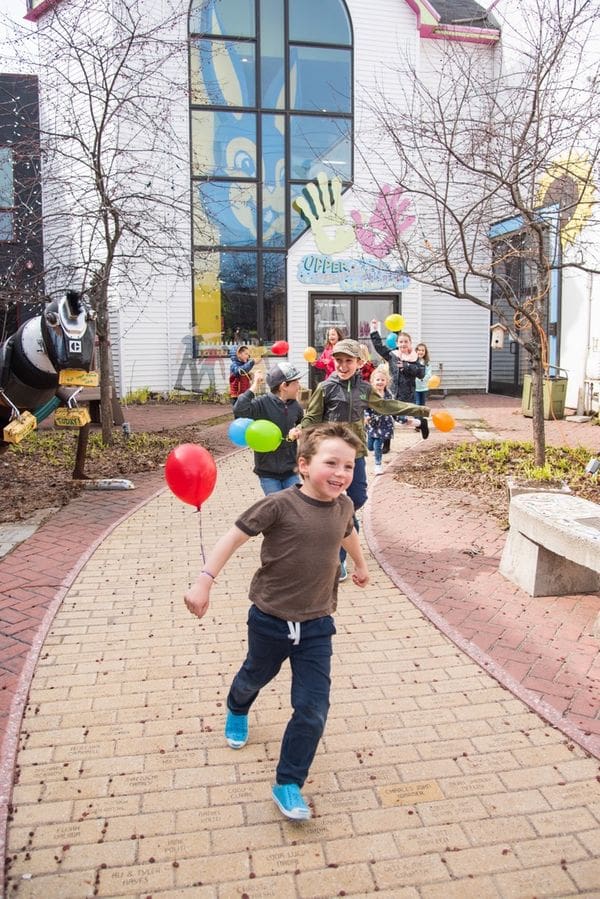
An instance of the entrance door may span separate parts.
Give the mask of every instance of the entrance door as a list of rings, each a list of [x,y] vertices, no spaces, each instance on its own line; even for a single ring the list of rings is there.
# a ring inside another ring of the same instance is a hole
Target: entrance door
[[[384,340],[388,333],[383,323],[388,315],[401,312],[401,294],[347,294],[335,293],[333,294],[310,294],[310,343],[320,355],[325,345],[330,327],[337,327],[344,336],[356,339],[368,346],[375,362],[379,359],[373,351],[369,335],[371,319],[377,319],[380,324],[380,332]],[[323,376],[323,371],[310,367],[310,385],[312,389]]]
[[[517,317],[504,292],[509,289],[518,306],[525,307],[536,290],[536,270],[528,250],[530,243],[527,233],[519,230],[523,224],[521,217],[497,224],[491,232],[494,261],[497,274],[501,276],[493,285],[492,298],[495,311],[491,316],[491,324],[509,322],[516,328]],[[524,375],[530,372],[530,358],[521,345],[507,336],[502,349],[492,349],[490,356],[489,383],[489,392],[519,397],[522,392]],[[558,330],[560,295],[560,281],[556,270],[550,270],[549,288],[544,307],[544,316],[540,324],[548,338],[548,361],[551,368],[556,368],[558,361]],[[557,261],[560,248],[558,225],[549,218],[544,237],[546,258]],[[523,323],[520,328],[520,335],[527,340],[526,321],[522,315]]]

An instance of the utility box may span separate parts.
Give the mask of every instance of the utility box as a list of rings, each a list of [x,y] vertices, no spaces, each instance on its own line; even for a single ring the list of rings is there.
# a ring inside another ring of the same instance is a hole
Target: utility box
[[[564,416],[568,379],[564,377],[543,377],[543,407],[544,419],[548,420],[557,419],[562,419]],[[523,382],[522,405],[522,414],[526,417],[533,417],[532,388],[532,378],[530,374],[525,374]]]

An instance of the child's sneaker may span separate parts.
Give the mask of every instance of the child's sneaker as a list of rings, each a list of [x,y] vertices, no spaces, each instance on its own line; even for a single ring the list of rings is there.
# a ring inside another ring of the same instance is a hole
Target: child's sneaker
[[[234,713],[228,710],[225,727],[225,737],[229,746],[234,749],[240,749],[247,743],[248,737],[248,716]]]
[[[428,422],[426,418],[422,418],[419,425],[417,425],[415,429],[421,431],[421,435],[423,439],[427,439],[429,435],[429,426]]]
[[[347,568],[345,562],[340,562],[340,572],[339,581],[341,582],[348,578]]]
[[[272,795],[275,802],[282,813],[287,817],[294,820],[308,820],[311,816],[311,811],[304,799],[299,788],[296,784],[289,784],[281,785],[275,784],[272,789]]]
[[[375,475],[381,475],[384,473],[383,464],[379,463],[380,464],[376,463],[374,465],[374,471]]]

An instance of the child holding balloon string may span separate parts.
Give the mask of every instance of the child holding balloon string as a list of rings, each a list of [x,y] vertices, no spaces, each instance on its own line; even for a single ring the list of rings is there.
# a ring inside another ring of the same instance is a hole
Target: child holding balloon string
[[[302,419],[304,411],[297,399],[300,387],[301,372],[289,362],[280,362],[272,366],[266,376],[266,381],[270,392],[258,397],[257,395],[265,377],[262,371],[256,370],[249,388],[240,395],[233,406],[233,412],[236,419],[240,418],[271,422],[279,428],[284,439],[274,450],[254,450],[254,471],[257,475],[264,493],[268,495],[299,483],[299,477],[296,470],[296,448],[293,442],[286,440],[290,429],[295,427]]]
[[[353,504],[344,493],[351,483],[357,454],[362,448],[359,438],[341,423],[331,422],[304,430],[299,437],[297,458],[302,484],[264,497],[240,515],[234,526],[221,537],[206,558],[202,570],[184,597],[188,610],[201,619],[208,611],[211,588],[224,565],[249,538],[262,534],[261,563],[249,587],[248,648],[246,659],[234,678],[228,695],[225,737],[230,748],[241,749],[248,740],[248,712],[262,689],[276,676],[285,660],[289,659],[292,673],[291,698],[294,711],[284,733],[272,796],[284,816],[298,821],[310,818],[312,814],[301,792],[324,730],[329,707],[331,657],[339,571],[338,556],[340,544],[349,552],[355,566],[352,578],[357,587],[365,587],[370,578],[357,533],[353,526]]]

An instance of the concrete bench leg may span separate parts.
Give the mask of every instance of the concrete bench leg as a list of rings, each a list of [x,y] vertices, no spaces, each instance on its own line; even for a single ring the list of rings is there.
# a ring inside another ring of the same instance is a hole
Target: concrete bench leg
[[[499,569],[500,573],[532,596],[554,596],[585,593],[594,593],[600,591],[600,575],[592,570],[572,562],[548,550],[526,537],[515,528],[511,528],[503,552]]]

